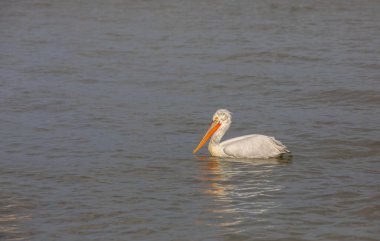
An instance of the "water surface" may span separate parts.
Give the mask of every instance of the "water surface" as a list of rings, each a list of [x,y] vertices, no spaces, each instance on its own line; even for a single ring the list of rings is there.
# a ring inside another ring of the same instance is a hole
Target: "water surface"
[[[29,1],[1,1],[0,6],[0,225],[0,239],[7,240],[377,240],[380,235],[380,108],[380,4],[375,1],[212,1],[57,1],[33,0]],[[227,160],[209,157],[205,147],[197,157],[191,154],[217,108],[227,108],[233,112],[233,124],[226,138],[247,134],[258,133],[277,137],[294,153],[291,160]]]

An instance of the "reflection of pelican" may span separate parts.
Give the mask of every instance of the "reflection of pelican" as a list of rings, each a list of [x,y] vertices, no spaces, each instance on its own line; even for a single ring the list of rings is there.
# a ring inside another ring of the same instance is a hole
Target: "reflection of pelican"
[[[218,196],[224,196],[226,195],[225,190],[227,188],[219,183],[228,180],[228,176],[226,174],[223,170],[218,159],[214,157],[198,156],[197,159],[203,161],[204,161],[202,167],[203,175],[202,180],[211,182],[209,184],[210,189],[205,190],[205,193]]]
[[[282,185],[273,180],[272,170],[282,166],[291,162],[291,160],[282,160],[273,158],[265,159],[249,159],[223,158],[204,156],[197,156],[201,170],[201,179],[204,184],[202,189],[202,193],[213,197],[216,202],[212,202],[207,210],[211,213],[217,215],[217,222],[214,221],[210,224],[226,228],[230,232],[240,232],[240,223],[245,222],[245,220],[265,218],[266,213],[270,210],[280,205],[277,201],[275,193],[283,189]]]
[[[212,156],[222,157],[243,158],[266,158],[277,157],[290,152],[281,142],[272,137],[256,134],[242,136],[234,138],[221,142],[221,139],[231,125],[231,113],[225,109],[220,109],[213,115],[213,120],[210,127],[198,145],[192,153],[195,153],[211,138],[208,148],[209,151]]]
[[[205,190],[205,193],[215,195],[220,197],[230,195],[240,189],[231,185],[232,184],[227,185],[224,183],[234,177],[238,176],[242,176],[245,174],[250,173],[253,175],[259,175],[262,177],[263,174],[267,172],[271,172],[273,167],[287,164],[291,163],[291,158],[285,159],[274,158],[260,159],[241,159],[223,158],[204,156],[197,156],[196,158],[202,162],[201,169],[202,167],[202,181],[206,181],[210,182],[209,189]],[[250,170],[249,166],[263,166],[263,168],[260,167]],[[240,193],[239,196],[243,196]]]

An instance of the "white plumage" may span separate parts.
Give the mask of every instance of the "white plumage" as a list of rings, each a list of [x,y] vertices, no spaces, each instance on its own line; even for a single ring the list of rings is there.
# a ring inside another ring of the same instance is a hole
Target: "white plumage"
[[[273,137],[257,134],[247,135],[234,138],[221,142],[223,136],[229,128],[231,123],[231,113],[225,109],[218,109],[213,117],[213,121],[210,127],[195,150],[194,153],[198,151],[207,141],[210,138],[208,149],[212,156],[221,157],[244,158],[268,158],[277,157],[290,152],[282,143]]]

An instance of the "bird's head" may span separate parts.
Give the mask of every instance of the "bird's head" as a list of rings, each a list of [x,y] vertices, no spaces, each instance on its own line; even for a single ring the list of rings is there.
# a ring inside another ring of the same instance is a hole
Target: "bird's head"
[[[213,116],[213,122],[220,123],[222,125],[230,124],[232,119],[232,117],[231,112],[226,109],[218,109]]]
[[[221,126],[223,128],[220,128],[226,130],[224,129],[228,128],[231,122],[231,112],[225,109],[220,109],[219,108],[213,116],[213,118],[211,124],[209,128],[196,148],[194,149],[193,153],[196,153]]]

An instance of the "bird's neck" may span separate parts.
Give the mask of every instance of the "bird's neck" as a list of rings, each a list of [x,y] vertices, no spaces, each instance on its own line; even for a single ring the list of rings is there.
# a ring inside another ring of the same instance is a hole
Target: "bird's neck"
[[[215,132],[210,141],[210,144],[219,144],[222,138],[229,128],[230,127],[230,123],[226,123],[228,124],[222,124],[220,128]]]

